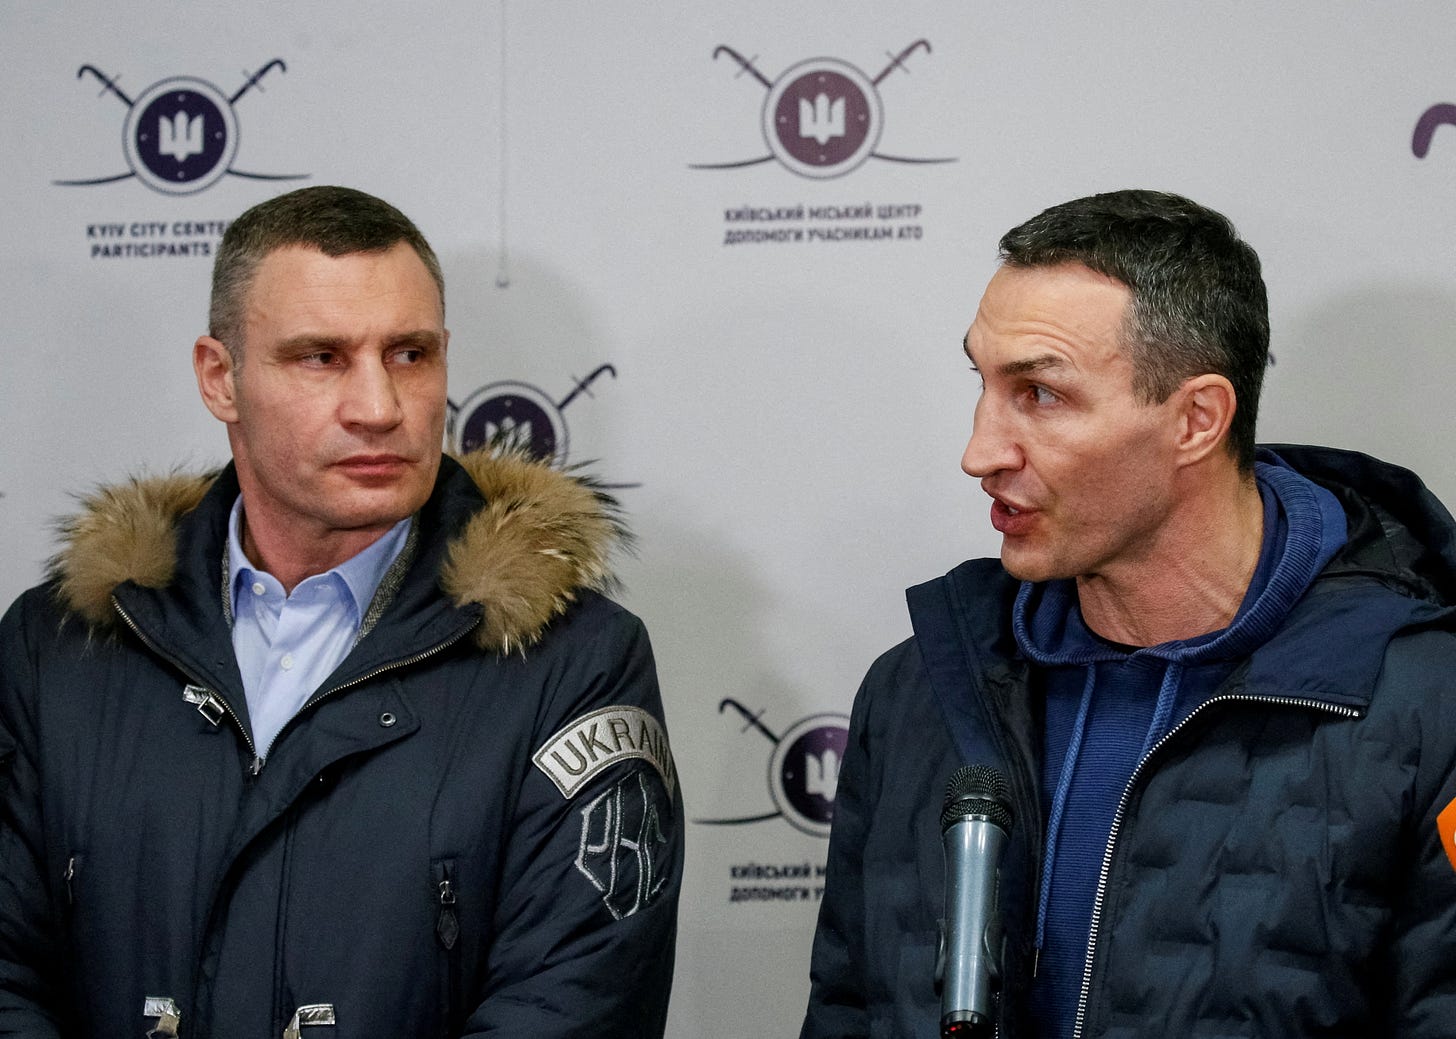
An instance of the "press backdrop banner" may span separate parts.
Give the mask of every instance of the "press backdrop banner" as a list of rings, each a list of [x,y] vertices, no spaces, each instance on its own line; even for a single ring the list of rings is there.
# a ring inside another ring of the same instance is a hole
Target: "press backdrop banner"
[[[672,1036],[791,1036],[806,1000],[808,959],[848,708],[873,656],[909,634],[902,589],[997,548],[984,495],[957,469],[977,389],[960,349],[1003,231],[1050,204],[1091,192],[1139,185],[1182,192],[1226,212],[1264,257],[1275,349],[1259,426],[1262,439],[1323,442],[1368,451],[1417,469],[1447,501],[1456,500],[1451,444],[1456,433],[1456,252],[1456,7],[1402,2],[1163,5],[740,0],[736,5],[671,5],[621,0],[227,3],[13,3],[0,6],[0,188],[5,230],[0,267],[6,358],[0,378],[0,600],[36,582],[74,493],[129,474],[225,461],[225,434],[198,402],[188,355],[205,322],[209,266],[222,229],[247,206],[301,184],[344,183],[384,196],[415,218],[440,252],[449,286],[451,448],[470,448],[505,428],[560,465],[585,464],[618,491],[640,539],[640,554],[619,561],[627,604],[647,621],[657,652],[690,830]]]

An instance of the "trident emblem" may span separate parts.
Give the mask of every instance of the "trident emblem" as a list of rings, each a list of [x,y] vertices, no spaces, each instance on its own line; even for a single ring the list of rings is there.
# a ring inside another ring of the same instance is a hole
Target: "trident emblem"
[[[713,51],[713,59],[726,55],[738,64],[740,75],[749,75],[767,89],[760,120],[769,154],[749,159],[718,163],[689,164],[692,169],[734,169],[776,161],[799,175],[822,179],[844,175],[871,158],[897,163],[926,164],[954,162],[955,158],[915,158],[885,154],[876,150],[883,125],[883,108],[877,86],[896,70],[908,72],[907,59],[918,50],[931,51],[929,42],[921,38],[890,57],[888,63],[873,79],[845,61],[831,58],[816,58],[796,64],[772,81],[755,67],[756,56],[748,59],[724,44]]]
[[[52,183],[64,186],[89,186],[121,181],[134,176],[156,191],[174,195],[198,193],[226,175],[262,180],[306,179],[307,174],[265,174],[238,170],[231,165],[238,147],[238,125],[233,105],[252,89],[263,90],[261,80],[273,69],[286,72],[284,61],[276,58],[248,77],[242,86],[229,97],[205,80],[185,76],[173,77],[155,83],[134,100],[118,86],[119,77],[110,77],[89,63],[79,67],[77,79],[91,75],[102,84],[101,95],[112,94],[128,107],[122,139],[129,170],[125,173],[86,179],[57,180]]]

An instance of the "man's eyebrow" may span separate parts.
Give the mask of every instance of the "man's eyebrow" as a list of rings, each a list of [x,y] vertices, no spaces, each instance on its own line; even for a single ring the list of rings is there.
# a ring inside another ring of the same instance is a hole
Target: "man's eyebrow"
[[[427,329],[421,329],[392,337],[389,341],[390,345],[396,347],[413,347],[425,349],[438,348],[444,342],[444,337],[438,332]]]
[[[290,353],[303,353],[326,350],[337,350],[347,347],[350,341],[347,337],[308,333],[304,333],[279,342],[279,350]],[[442,334],[429,329],[420,329],[389,337],[387,342],[390,347],[414,347],[424,349],[437,348],[444,342]]]
[[[1066,359],[1056,354],[1045,354],[1008,362],[997,368],[1000,374],[1010,377],[1027,375],[1045,371],[1059,369],[1067,367]]]
[[[1057,354],[1048,353],[1005,363],[996,369],[997,373],[1005,377],[1017,377],[1044,371],[1060,369],[1067,367],[1067,362],[1065,358]],[[962,342],[963,351],[975,370],[981,370],[971,353],[968,335]]]
[[[296,353],[304,353],[323,350],[335,350],[344,345],[347,341],[340,337],[311,334],[300,334],[281,341],[278,345],[279,352]]]

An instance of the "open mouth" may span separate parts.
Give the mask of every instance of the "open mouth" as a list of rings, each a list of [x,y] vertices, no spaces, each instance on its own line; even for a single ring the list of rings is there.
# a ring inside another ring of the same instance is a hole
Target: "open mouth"
[[[1034,520],[1034,510],[1026,510],[1009,504],[999,498],[993,498],[991,509],[991,521],[994,528],[999,532],[1006,535],[1019,535],[1028,532]]]

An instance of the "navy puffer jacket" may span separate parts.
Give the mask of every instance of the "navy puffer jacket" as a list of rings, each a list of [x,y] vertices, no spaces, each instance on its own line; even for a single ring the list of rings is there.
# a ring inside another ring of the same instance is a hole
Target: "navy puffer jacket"
[[[1324,449],[1278,447],[1291,467],[1334,491],[1346,508],[1350,538],[1273,635],[1230,679],[1146,755],[1125,792],[1103,861],[1077,1037],[1366,1037],[1446,1039],[1456,1034],[1456,844],[1456,672],[1456,529],[1449,514],[1411,473],[1360,455]],[[1015,820],[1002,873],[1002,906],[1008,934],[1000,1036],[1025,1036],[1044,819],[1040,812],[1041,720],[1009,622],[1017,585],[994,560],[977,560],[908,593],[915,636],[875,662],[856,698],[837,796],[826,891],[813,953],[811,997],[802,1039],[938,1036],[939,1000],[932,979],[945,876],[938,818],[947,778],[961,763],[990,763],[1008,776]]]

